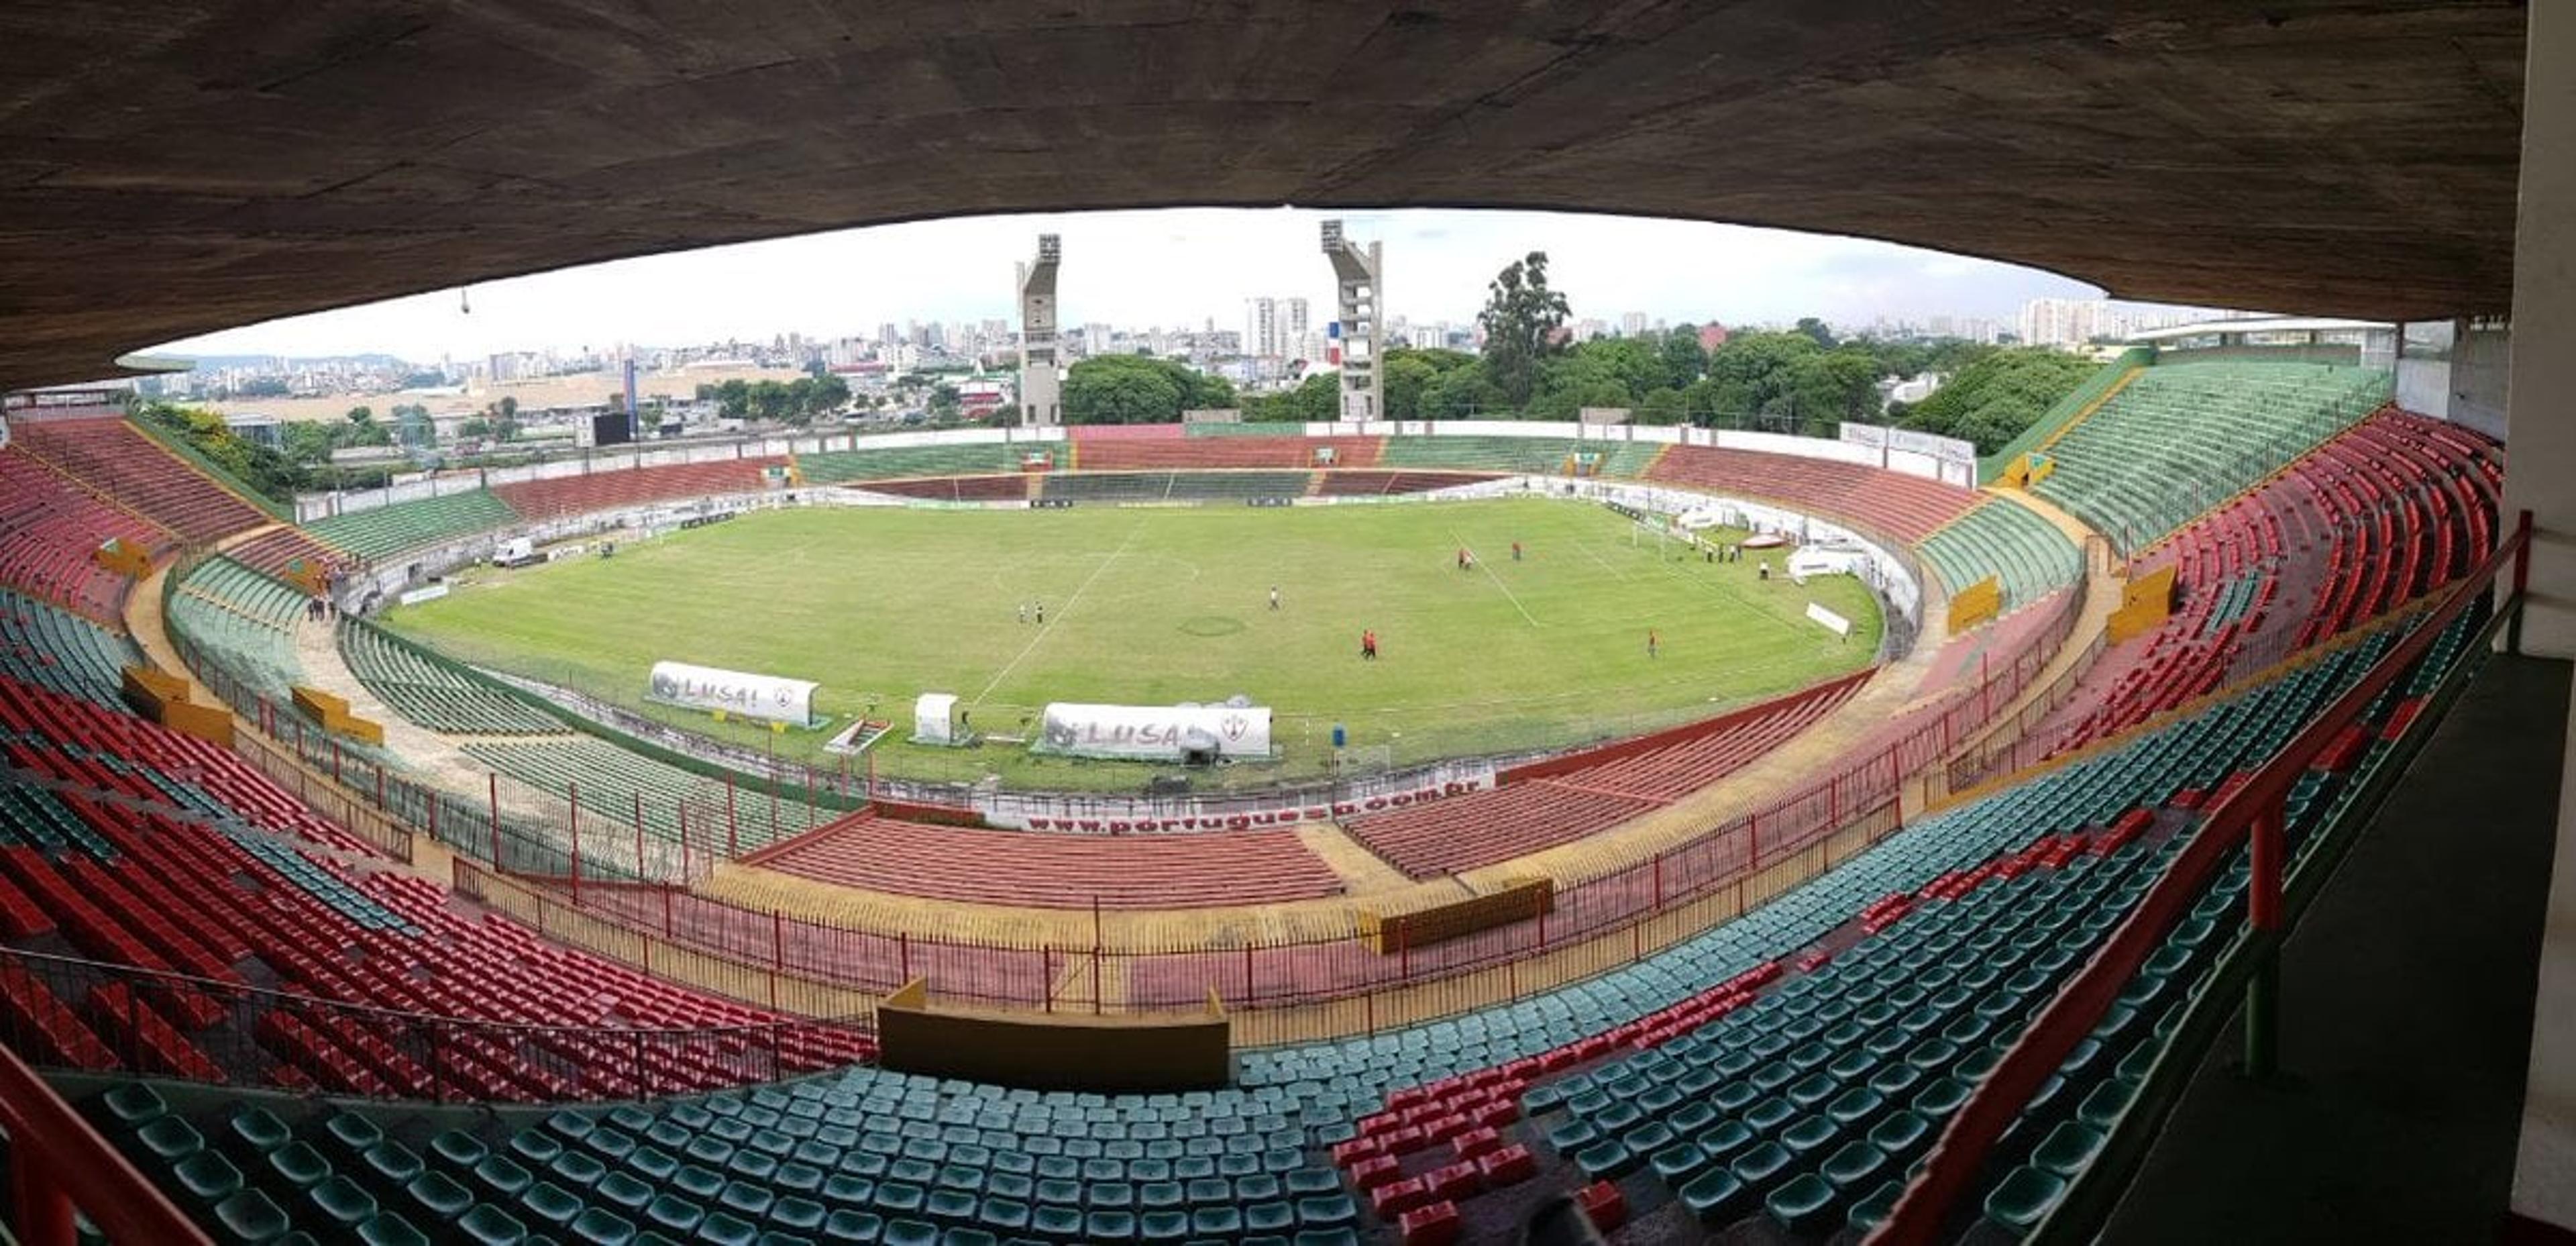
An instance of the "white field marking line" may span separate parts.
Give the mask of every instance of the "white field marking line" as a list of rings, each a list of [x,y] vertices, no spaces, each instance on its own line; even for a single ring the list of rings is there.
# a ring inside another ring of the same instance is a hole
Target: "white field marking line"
[[[1046,637],[1053,627],[1070,614],[1074,606],[1097,579],[1128,550],[1145,526],[1145,521],[1140,520],[1127,537],[1077,588],[1051,620],[1041,626],[1038,632],[1011,662],[1003,668],[968,705],[981,704]]]
[[[1503,581],[1479,557],[1474,564],[1477,569],[1483,571],[1502,592],[1524,619],[1533,627],[1544,626],[1531,615]],[[1455,530],[1453,525],[1446,530],[1461,549],[1469,545]]]
[[[1659,559],[1659,566],[1667,575],[1706,589],[1794,636],[1802,634],[1800,629],[1791,621],[1778,615],[1757,599],[1739,591],[1721,579],[1693,575]]]
[[[1625,571],[1618,568],[1603,558],[1589,541],[1579,538],[1574,538],[1575,545],[1598,565],[1622,581],[1629,581],[1632,577]]]

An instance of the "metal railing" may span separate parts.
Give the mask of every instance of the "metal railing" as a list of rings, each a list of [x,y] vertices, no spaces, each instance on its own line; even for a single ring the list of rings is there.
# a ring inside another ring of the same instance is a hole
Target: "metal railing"
[[[2102,1020],[2116,999],[2228,858],[2241,847],[2249,849],[2248,924],[2256,937],[2277,942],[2283,932],[2284,810],[2288,794],[2301,775],[2455,622],[2489,597],[2492,587],[2510,569],[2511,592],[2501,608],[2510,645],[2517,647],[2529,565],[2532,515],[2524,511],[2515,530],[2477,570],[2457,583],[2446,600],[2247,780],[2209,809],[2188,844],[2086,964],[2048,1002],[1950,1120],[1889,1216],[1868,1240],[1893,1246],[1933,1242],[1961,1216],[1995,1146],[2051,1074]],[[2249,1035],[2268,1026],[2276,965],[2267,959],[2257,970],[2246,994]]]
[[[109,1241],[204,1246],[211,1240],[56,1092],[8,1047],[0,1047],[0,1131],[5,1131],[12,1207],[11,1236],[23,1246],[71,1246],[81,1239],[74,1210],[87,1217]]]

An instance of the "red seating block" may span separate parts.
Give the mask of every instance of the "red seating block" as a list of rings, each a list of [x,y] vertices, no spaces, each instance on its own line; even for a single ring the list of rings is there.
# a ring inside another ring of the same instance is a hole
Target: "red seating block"
[[[1499,1149],[1479,1157],[1475,1161],[1483,1184],[1489,1187],[1499,1187],[1514,1184],[1534,1176],[1537,1170],[1535,1159],[1525,1145],[1509,1144]]]
[[[1448,1246],[1458,1240],[1463,1225],[1454,1203],[1442,1201],[1403,1213],[1398,1223],[1400,1237],[1405,1246]]]
[[[1578,1193],[1577,1200],[1598,1230],[1605,1233],[1614,1231],[1626,1222],[1629,1211],[1624,1195],[1615,1183],[1604,1179],[1586,1187]]]

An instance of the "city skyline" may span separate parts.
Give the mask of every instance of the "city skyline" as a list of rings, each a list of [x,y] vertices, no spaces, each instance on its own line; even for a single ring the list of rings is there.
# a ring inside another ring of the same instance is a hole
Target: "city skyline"
[[[2102,298],[2093,286],[2036,270],[1871,240],[1674,220],[1553,213],[1441,210],[1329,213],[1299,209],[1162,209],[966,218],[879,227],[652,256],[426,293],[156,344],[149,352],[184,357],[252,355],[309,358],[384,353],[419,362],[519,351],[598,352],[623,344],[662,347],[731,340],[763,342],[791,333],[818,340],[869,335],[885,322],[1016,320],[1011,267],[1040,232],[1066,235],[1060,322],[1137,329],[1239,324],[1251,298],[1304,298],[1320,312],[1332,303],[1332,271],[1312,247],[1318,222],[1339,215],[1355,234],[1384,239],[1391,267],[1385,304],[1390,320],[1471,325],[1493,272],[1534,249],[1549,252],[1551,283],[1567,295],[1575,322],[1784,323],[1809,314],[1843,325],[1960,317],[2009,323],[2030,298]]]

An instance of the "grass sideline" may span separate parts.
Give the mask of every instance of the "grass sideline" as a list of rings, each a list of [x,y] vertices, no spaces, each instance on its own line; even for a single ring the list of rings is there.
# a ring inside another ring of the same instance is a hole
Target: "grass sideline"
[[[1332,726],[1398,765],[1447,756],[1564,746],[1672,725],[1867,665],[1882,626],[1872,594],[1850,577],[1761,582],[1756,561],[1713,565],[1654,541],[1605,508],[1573,501],[1518,500],[1304,508],[1079,508],[1046,511],[792,510],[759,514],[540,568],[467,572],[447,597],[385,614],[388,629],[466,661],[566,685],[708,735],[820,760],[826,732],[769,732],[641,700],[647,669],[662,658],[818,681],[817,709],[842,721],[869,708],[897,725],[877,757],[880,772],[939,781],[997,775],[1016,786],[1127,790],[1147,780],[1147,766],[1032,757],[1017,747],[934,750],[903,744],[918,691],[957,692],[980,731],[1010,735],[1047,700],[1156,704],[1246,694],[1272,708],[1283,761],[1200,778],[1239,785],[1314,776],[1328,767]],[[1803,617],[1812,600],[1855,620],[1847,643]],[[1356,656],[1362,628],[1379,632],[1383,658],[1366,664]],[[1047,624],[1020,620],[1021,603],[1045,603]],[[1477,570],[1456,570],[1458,547],[1476,551]],[[1273,583],[1284,608],[1267,609]]]

